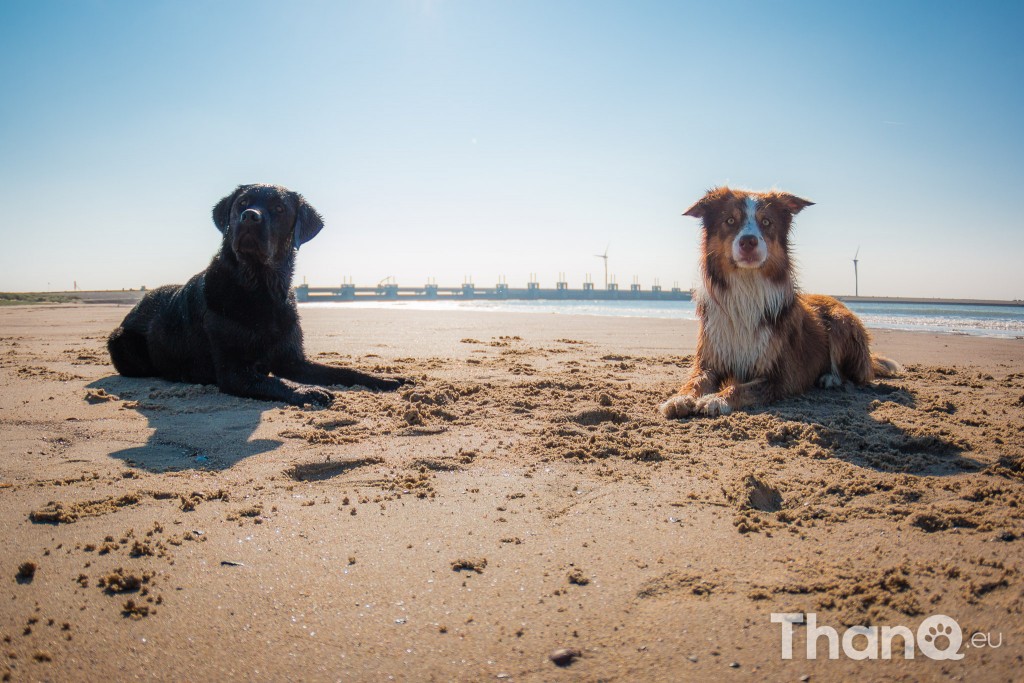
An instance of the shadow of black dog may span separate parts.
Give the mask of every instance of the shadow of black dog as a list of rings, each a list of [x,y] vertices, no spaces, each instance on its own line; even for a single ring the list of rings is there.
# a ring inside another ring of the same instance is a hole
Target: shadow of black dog
[[[116,395],[126,402],[126,407],[144,416],[153,430],[145,444],[128,447],[109,454],[130,466],[153,472],[162,472],[195,469],[224,470],[249,457],[277,449],[284,442],[274,439],[252,439],[266,411],[280,409],[281,405],[263,401],[233,397],[219,391],[216,386],[175,383],[152,378],[136,379],[113,375],[93,382],[87,387]]]

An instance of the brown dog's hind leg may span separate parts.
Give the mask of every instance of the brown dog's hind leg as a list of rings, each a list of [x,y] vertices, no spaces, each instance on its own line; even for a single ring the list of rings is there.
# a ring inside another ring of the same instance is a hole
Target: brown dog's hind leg
[[[859,385],[869,383],[874,378],[871,357],[869,351],[870,337],[860,320],[848,308],[838,305],[832,311],[832,315],[829,321],[828,337],[830,364],[830,371],[821,376],[818,381],[818,387],[831,388],[841,386],[844,379]]]

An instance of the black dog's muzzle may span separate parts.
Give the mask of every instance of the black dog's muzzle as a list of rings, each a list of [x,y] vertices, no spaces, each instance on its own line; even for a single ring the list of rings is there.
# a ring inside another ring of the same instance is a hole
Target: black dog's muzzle
[[[243,211],[240,216],[240,222],[243,226],[250,225],[261,225],[263,222],[263,218],[262,214],[259,210],[250,208]]]

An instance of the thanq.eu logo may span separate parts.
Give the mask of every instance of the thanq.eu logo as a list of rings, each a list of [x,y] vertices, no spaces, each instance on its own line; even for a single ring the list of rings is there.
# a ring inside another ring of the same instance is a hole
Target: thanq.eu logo
[[[844,655],[852,660],[879,659],[891,659],[894,646],[902,647],[904,659],[914,659],[917,650],[932,660],[961,660],[965,655],[960,651],[964,643],[964,633],[954,618],[941,614],[928,617],[919,624],[916,633],[906,626],[852,626],[840,635],[835,628],[817,624],[817,615],[813,613],[771,613],[772,623],[780,623],[782,628],[781,653],[783,659],[793,659],[794,624],[806,624],[806,659],[817,659],[818,642],[823,638],[827,643],[829,659],[839,659],[840,646]],[[989,647],[996,648],[1002,646],[1002,634],[995,634],[999,642],[993,642],[993,634],[977,632],[971,636],[967,647]]]

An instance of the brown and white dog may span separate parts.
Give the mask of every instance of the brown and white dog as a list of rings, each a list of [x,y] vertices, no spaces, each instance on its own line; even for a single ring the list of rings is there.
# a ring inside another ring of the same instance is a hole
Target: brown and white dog
[[[720,187],[710,191],[683,214],[703,220],[702,272],[703,284],[696,297],[700,329],[694,364],[688,382],[659,409],[668,418],[702,415],[712,416],[802,393],[816,384],[825,388],[840,387],[845,379],[863,385],[878,377],[889,377],[901,370],[897,362],[870,353],[868,333],[857,317],[835,298],[799,293],[795,285],[788,238],[793,216],[814,203],[783,192],[760,193]]]

